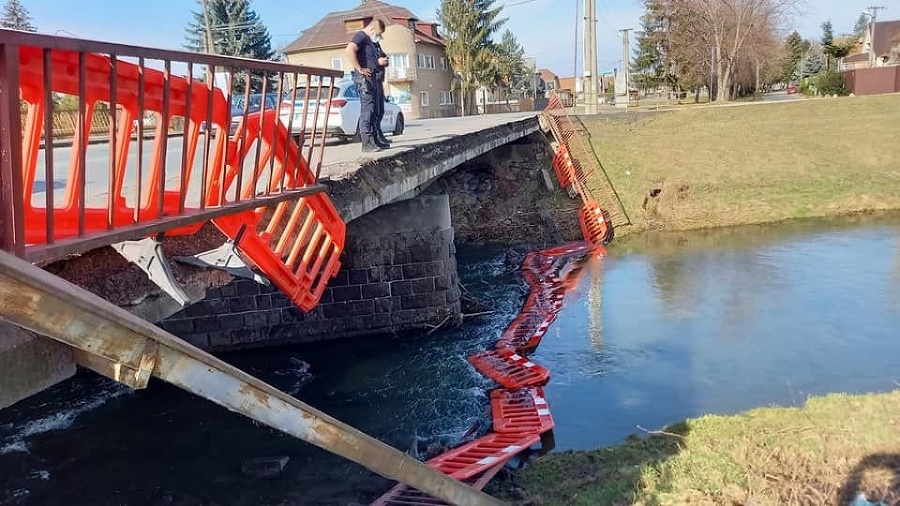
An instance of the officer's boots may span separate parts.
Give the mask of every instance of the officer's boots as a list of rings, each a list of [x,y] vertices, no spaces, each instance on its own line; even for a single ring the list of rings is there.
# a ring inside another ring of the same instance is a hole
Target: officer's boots
[[[384,148],[377,143],[374,136],[368,135],[361,135],[362,147],[362,152],[378,152],[383,150]]]

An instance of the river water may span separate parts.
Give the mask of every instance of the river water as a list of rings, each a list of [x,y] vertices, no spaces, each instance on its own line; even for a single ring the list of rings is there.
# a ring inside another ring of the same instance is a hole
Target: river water
[[[807,396],[836,392],[858,393],[891,390],[900,386],[897,358],[900,352],[900,217],[784,224],[672,235],[648,235],[614,246],[606,258],[588,264],[533,359],[553,372],[546,393],[556,421],[556,449],[589,449],[618,442],[628,435],[706,413],[728,414],[763,405],[800,406]],[[345,504],[371,501],[391,485],[363,469],[157,381],[137,393],[87,372],[0,413],[0,504]],[[424,335],[364,339],[228,355],[224,358],[324,411],[398,448],[409,449],[415,436],[422,439],[418,451],[435,442],[450,444],[472,427],[487,428],[489,381],[475,373],[464,357],[491,345],[519,308],[527,289],[516,272],[505,265],[503,250],[461,251],[461,278],[469,291],[492,304],[495,314],[468,320],[464,328]],[[250,458],[290,456],[283,477],[267,480],[243,476],[240,466]]]

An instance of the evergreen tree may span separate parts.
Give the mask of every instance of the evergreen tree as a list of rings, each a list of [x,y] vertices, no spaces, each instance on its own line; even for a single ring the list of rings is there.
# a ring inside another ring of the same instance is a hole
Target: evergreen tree
[[[839,42],[835,42],[833,34],[832,23],[829,21],[822,25],[823,32],[822,43],[822,47],[825,54],[825,71],[831,70],[831,62],[834,60],[839,60],[849,55],[856,44],[855,40],[844,39]]]
[[[489,66],[495,64],[492,36],[506,22],[506,18],[499,18],[503,6],[495,6],[497,0],[442,0],[437,16],[444,29],[443,36],[445,43],[445,51],[455,73],[457,73],[462,94],[461,104],[463,116],[467,111],[467,103],[473,90],[485,80],[485,75],[490,73]]]
[[[646,13],[641,19],[645,29],[637,34],[637,50],[631,65],[631,71],[639,88],[646,90],[659,87],[665,80],[664,76],[665,70],[662,52],[654,34],[648,26]]]
[[[37,28],[31,23],[31,17],[27,10],[19,0],[7,0],[3,10],[2,18],[0,18],[0,27],[8,29],[13,29],[31,32],[36,32]]]
[[[821,40],[822,49],[825,55],[825,67],[826,71],[830,69],[830,65],[832,57],[832,53],[834,46],[833,26],[830,20],[822,24],[821,26],[823,33]]]
[[[803,41],[806,48],[794,77],[797,81],[811,77],[822,72],[825,66],[825,55],[822,46],[816,43],[809,41]]]
[[[782,63],[782,67],[781,80],[786,82],[796,80],[800,72],[800,66],[805,54],[809,49],[810,43],[804,40],[797,31],[793,31],[786,39],[784,45],[784,59]]]
[[[685,86],[696,86],[705,82],[701,75],[706,73],[705,67],[708,61],[709,45],[702,35],[695,30],[696,23],[680,0],[643,0],[645,11],[641,18],[642,30],[638,33],[636,54],[630,63],[632,71],[636,76],[636,82],[646,89],[664,86],[670,91],[680,90]]]
[[[499,75],[501,85],[507,93],[511,89],[520,87],[525,66],[524,61],[524,50],[513,33],[507,29],[502,35],[500,43],[496,45],[495,49],[497,56],[498,63],[497,68]]]
[[[186,28],[186,48],[197,51],[262,60],[273,60],[277,57],[271,43],[271,37],[266,26],[262,22],[257,14],[250,6],[250,0],[206,0],[208,11],[205,16],[202,10],[193,12],[194,21]],[[236,72],[233,86],[236,92],[244,92],[245,73]],[[261,92],[262,74],[252,73],[251,78],[251,91]],[[210,47],[206,23],[207,15],[209,19],[212,47]],[[277,83],[269,82],[272,88],[277,87]]]

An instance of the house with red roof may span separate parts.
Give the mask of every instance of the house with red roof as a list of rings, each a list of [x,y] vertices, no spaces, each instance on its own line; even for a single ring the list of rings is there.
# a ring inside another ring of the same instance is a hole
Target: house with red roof
[[[350,71],[353,65],[345,58],[344,49],[355,33],[363,29],[372,18],[382,19],[387,26],[381,44],[390,61],[386,76],[385,94],[400,106],[407,118],[431,118],[457,115],[458,90],[454,91],[452,83],[454,78],[444,47],[438,24],[421,20],[406,8],[375,0],[362,0],[359,6],[351,10],[331,12],[283,49],[288,62],[292,64],[329,68]]]

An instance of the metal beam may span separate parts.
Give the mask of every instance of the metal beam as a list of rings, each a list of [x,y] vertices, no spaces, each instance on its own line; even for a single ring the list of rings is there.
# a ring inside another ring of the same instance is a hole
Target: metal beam
[[[468,506],[499,505],[503,503],[456,480],[284,393],[256,378],[198,349],[107,301],[5,252],[0,252],[0,317],[14,324],[72,346],[78,350],[79,362],[136,388],[145,387],[151,374],[208,400],[358,463],[383,476],[399,481],[449,503]]]

